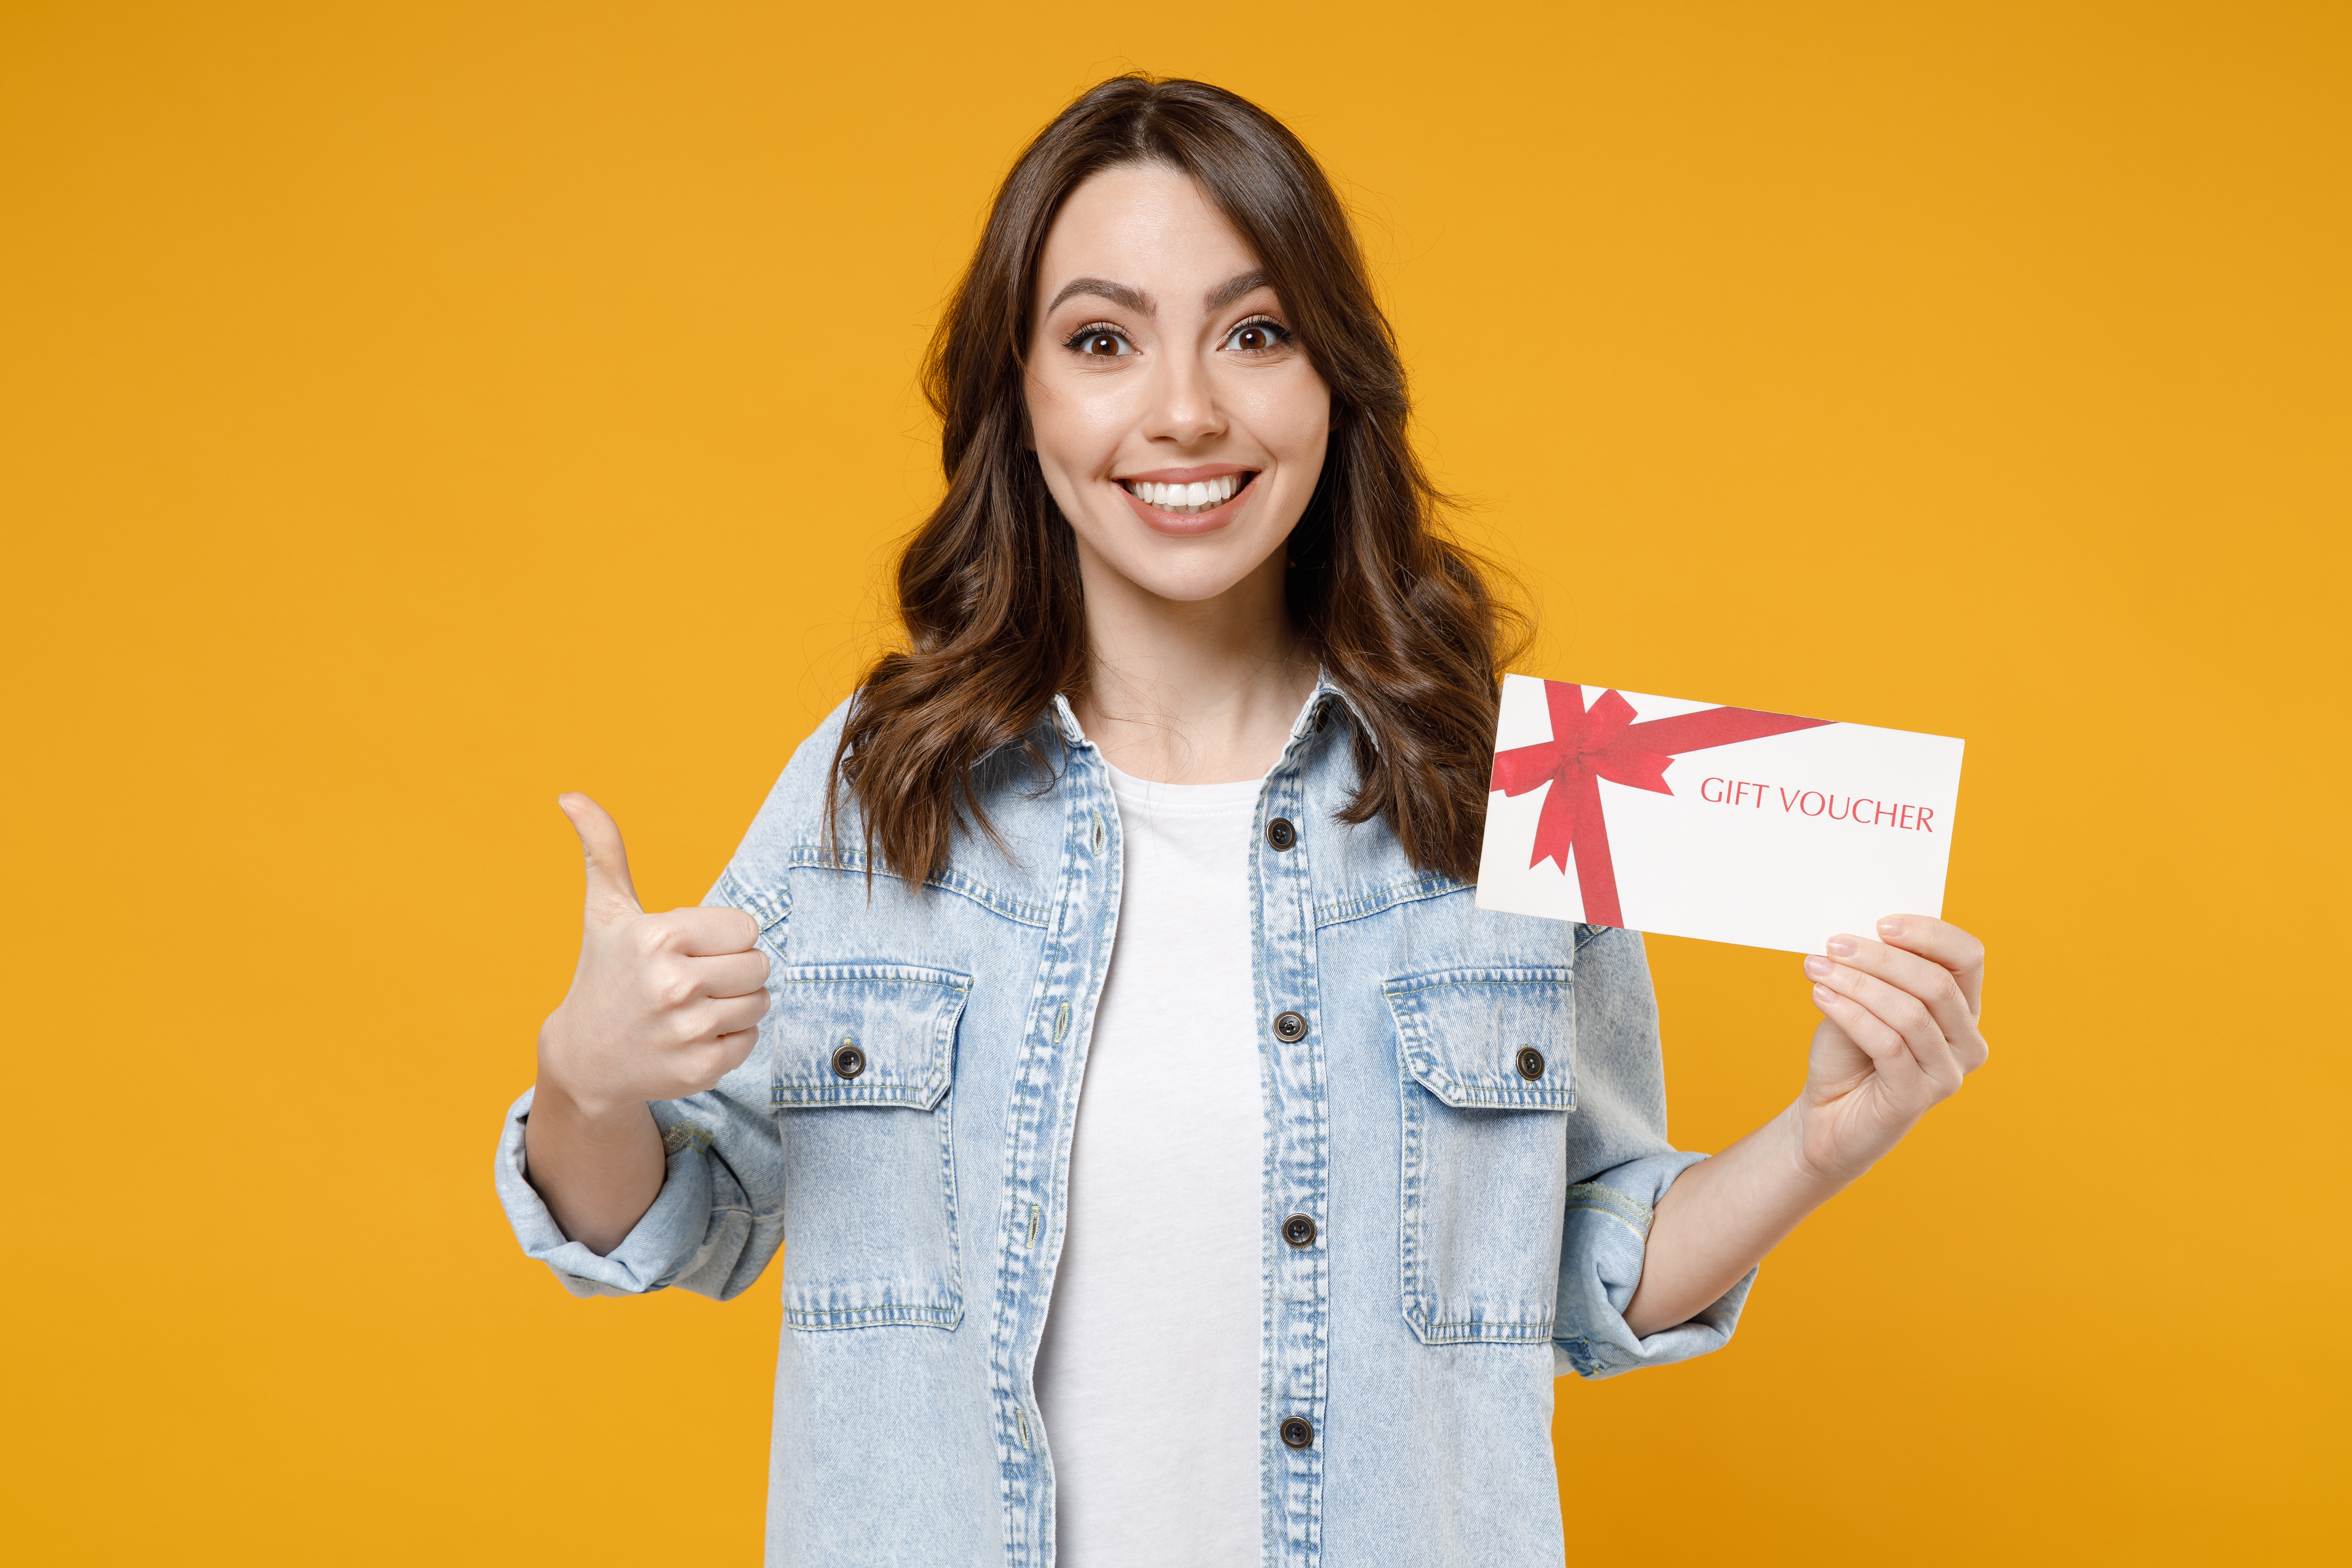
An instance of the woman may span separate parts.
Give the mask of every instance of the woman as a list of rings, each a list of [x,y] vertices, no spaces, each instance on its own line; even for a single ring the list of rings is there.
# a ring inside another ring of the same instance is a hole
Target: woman
[[[1638,934],[1478,910],[1472,891],[1503,657],[1502,619],[1474,561],[1433,531],[1433,495],[1407,443],[1403,374],[1339,203],[1307,152],[1263,111],[1204,84],[1123,77],[1087,92],[1039,136],[1010,174],[931,356],[949,490],[899,566],[906,641],[793,757],[705,908],[646,916],[633,899],[618,830],[585,796],[563,798],[588,855],[589,913],[576,980],[541,1033],[539,1084],[510,1116],[499,1184],[523,1245],[579,1293],[742,1290],[786,1247],[769,1518],[769,1560],[799,1563],[1399,1564],[1558,1561],[1563,1533],[1549,1437],[1553,1380],[1680,1360],[1725,1342],[1761,1256],[1980,1064],[1979,946],[1938,920],[1899,916],[1806,963],[1822,1013],[1804,1093],[1767,1126],[1709,1161],[1667,1144],[1654,1003]]]

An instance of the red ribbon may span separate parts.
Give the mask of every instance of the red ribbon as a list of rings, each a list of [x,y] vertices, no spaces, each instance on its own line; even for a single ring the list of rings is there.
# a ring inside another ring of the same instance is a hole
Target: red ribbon
[[[1587,710],[1579,684],[1545,681],[1553,740],[1496,753],[1492,787],[1514,797],[1550,784],[1538,823],[1530,868],[1552,858],[1566,874],[1572,850],[1587,923],[1612,926],[1623,924],[1598,785],[1600,780],[1672,795],[1663,775],[1677,753],[1818,727],[1832,721],[1724,706],[1636,724],[1634,708],[1614,689],[1606,690]]]

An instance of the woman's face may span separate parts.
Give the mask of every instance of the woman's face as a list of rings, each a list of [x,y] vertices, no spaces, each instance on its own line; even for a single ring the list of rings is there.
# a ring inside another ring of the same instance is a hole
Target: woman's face
[[[1324,461],[1330,423],[1330,392],[1293,336],[1283,304],[1258,275],[1259,261],[1189,176],[1161,165],[1114,167],[1084,182],[1066,201],[1041,256],[1025,385],[1032,440],[1051,493],[1075,531],[1090,584],[1104,566],[1151,595],[1181,602],[1213,599],[1234,586],[1281,548],[1311,497]]]

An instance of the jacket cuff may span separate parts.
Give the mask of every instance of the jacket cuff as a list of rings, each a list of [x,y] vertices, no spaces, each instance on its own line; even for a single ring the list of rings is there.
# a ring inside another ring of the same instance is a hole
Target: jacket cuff
[[[634,1295],[667,1287],[702,1240],[712,1205],[712,1177],[705,1147],[709,1136],[664,1104],[653,1109],[665,1134],[667,1158],[664,1183],[653,1205],[615,1248],[603,1257],[563,1236],[542,1199],[527,1179],[524,1132],[535,1090],[527,1090],[509,1110],[496,1158],[495,1177],[499,1197],[524,1254],[548,1265],[566,1289],[577,1297]]]
[[[1718,1300],[1685,1321],[1645,1337],[1635,1337],[1623,1317],[1640,1280],[1654,1206],[1679,1173],[1706,1158],[1704,1154],[1677,1152],[1632,1161],[1570,1188],[1563,1240],[1559,1315],[1553,1347],[1555,1376],[1572,1373],[1591,1380],[1680,1361],[1720,1348],[1729,1339],[1758,1274],[1753,1268]]]

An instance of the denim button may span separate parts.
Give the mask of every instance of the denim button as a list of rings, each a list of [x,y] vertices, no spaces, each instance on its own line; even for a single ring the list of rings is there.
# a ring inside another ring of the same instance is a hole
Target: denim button
[[[1294,825],[1286,818],[1276,817],[1267,824],[1265,837],[1270,846],[1276,851],[1286,851],[1296,844],[1297,837]]]
[[[1530,1046],[1522,1047],[1517,1054],[1516,1066],[1520,1076],[1531,1082],[1540,1079],[1546,1069],[1546,1058],[1541,1051]]]
[[[1281,1228],[1282,1237],[1286,1243],[1294,1247],[1303,1248],[1312,1244],[1317,1237],[1317,1226],[1311,1217],[1302,1214],[1294,1214],[1286,1220]]]
[[[866,1069],[866,1060],[862,1051],[853,1044],[846,1041],[833,1054],[830,1064],[833,1071],[843,1079],[854,1079]]]
[[[1279,1039],[1286,1043],[1294,1043],[1304,1037],[1307,1030],[1307,1023],[1302,1015],[1292,1011],[1286,1011],[1277,1015],[1274,1021],[1274,1030]]]
[[[1280,1439],[1292,1449],[1305,1449],[1312,1445],[1315,1434],[1312,1424],[1303,1418],[1295,1416],[1284,1420],[1279,1428]]]

